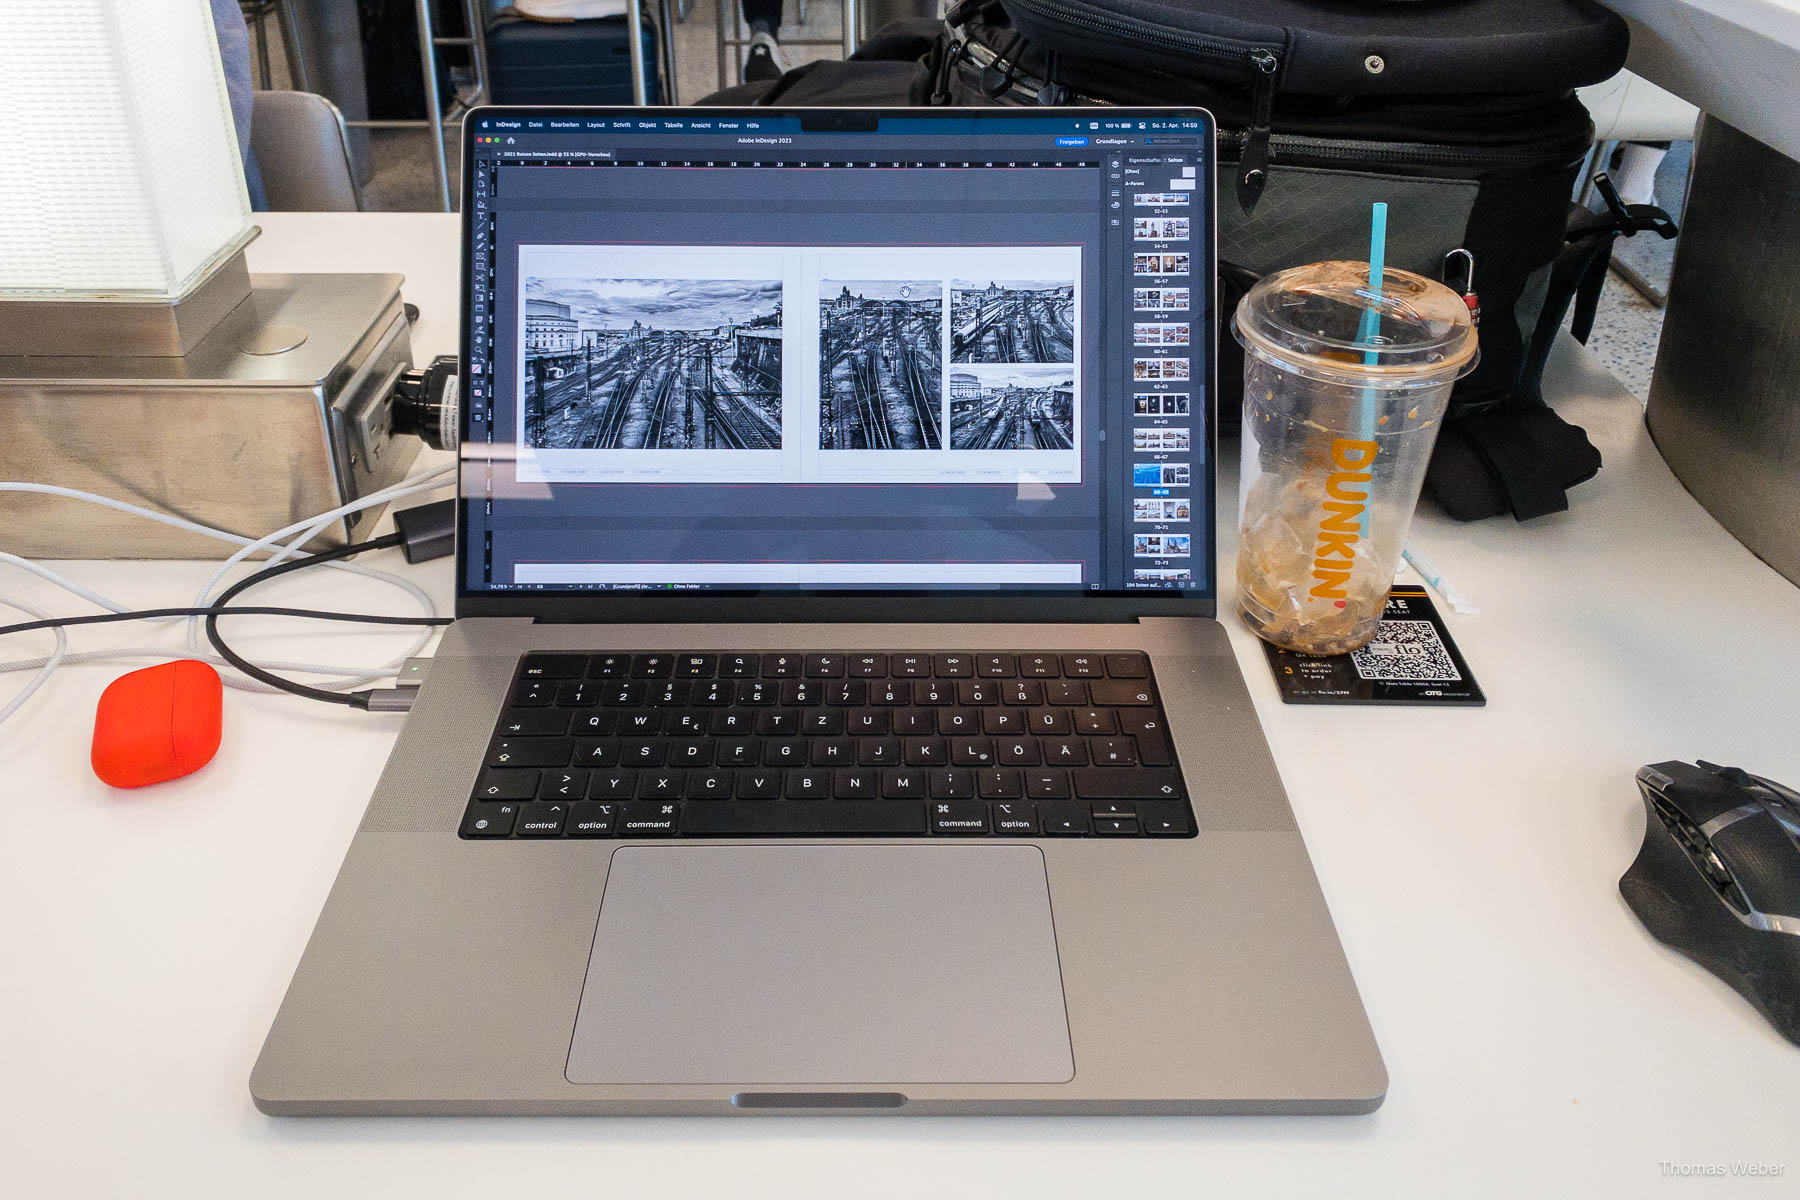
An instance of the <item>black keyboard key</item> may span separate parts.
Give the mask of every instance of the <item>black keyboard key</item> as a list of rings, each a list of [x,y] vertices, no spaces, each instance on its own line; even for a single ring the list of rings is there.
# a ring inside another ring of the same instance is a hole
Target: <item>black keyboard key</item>
[[[1139,823],[1135,817],[1111,817],[1103,818],[1095,817],[1092,822],[1094,833],[1101,836],[1137,836],[1139,832]]]
[[[646,692],[646,703],[659,707],[681,706],[688,703],[693,686],[688,680],[670,680],[654,682]]]
[[[881,678],[887,674],[887,656],[883,654],[852,655],[848,661],[848,673],[850,677],[865,678]]]
[[[503,716],[498,731],[501,736],[509,737],[526,736],[558,736],[569,732],[570,714],[553,708],[529,708],[509,711]]]
[[[1095,766],[1135,766],[1139,762],[1133,739],[1127,738],[1094,738],[1091,742],[1092,759]]]
[[[982,727],[984,732],[991,735],[1000,735],[1015,736],[1025,732],[1025,719],[1022,710],[1010,708],[991,708],[982,712]]]
[[[1151,836],[1186,836],[1192,833],[1193,825],[1187,808],[1184,804],[1167,802],[1139,802],[1137,806],[1137,814],[1145,834]]]
[[[905,709],[894,713],[892,720],[892,731],[897,734],[915,736],[924,736],[934,734],[937,730],[937,720],[934,709]]]
[[[1029,770],[1024,773],[1027,797],[1038,800],[1068,799],[1071,794],[1068,772],[1060,770]]]
[[[835,772],[833,792],[838,799],[872,799],[878,795],[880,779],[878,770],[866,769],[843,769]]]
[[[741,680],[738,684],[736,703],[741,706],[758,707],[773,706],[779,698],[779,683],[762,680]]]
[[[899,678],[929,678],[932,673],[931,658],[923,655],[891,655],[890,660],[890,675]]]
[[[1120,733],[1133,737],[1141,765],[1146,766],[1173,766],[1173,758],[1169,742],[1160,714],[1152,710],[1137,709],[1120,712]]]
[[[813,738],[829,738],[841,736],[845,731],[845,715],[841,710],[829,709],[818,709],[806,713],[801,722],[801,728],[804,735]]]
[[[707,714],[702,710],[688,710],[684,711],[664,713],[664,721],[663,732],[668,735],[693,738],[706,736],[709,722]]]
[[[911,686],[903,680],[885,680],[871,686],[869,702],[874,705],[888,707],[903,707],[911,703]]]
[[[762,673],[765,678],[793,678],[801,675],[803,666],[803,656],[795,654],[773,654],[762,657]]]
[[[633,707],[643,704],[646,693],[645,682],[640,680],[630,680],[610,679],[601,693],[599,702],[609,707]]]
[[[755,678],[759,673],[759,655],[734,654],[721,656],[719,660],[718,674],[723,677],[740,678]]]
[[[1101,677],[1105,674],[1102,657],[1092,653],[1078,653],[1061,655],[1061,663],[1064,675],[1071,678],[1092,678]]]
[[[974,660],[971,655],[955,653],[935,655],[933,660],[934,674],[940,678],[964,678],[974,675]]]
[[[557,837],[561,835],[569,806],[562,803],[534,802],[520,805],[520,810],[514,826],[514,835],[521,837]]]
[[[632,770],[594,770],[590,776],[588,796],[590,800],[627,800],[633,796],[636,788],[637,772]]]
[[[1110,735],[1118,732],[1118,723],[1115,711],[1108,709],[1090,709],[1075,711],[1072,716],[1074,732],[1085,735]]]
[[[716,736],[743,736],[753,733],[754,713],[737,709],[737,711],[715,712],[710,723],[710,733]]]
[[[721,800],[731,798],[733,783],[733,773],[728,770],[714,769],[688,772],[685,790],[686,798],[702,800]]]
[[[1034,678],[1056,677],[1061,675],[1060,661],[1056,655],[1037,654],[1020,656],[1018,660],[1018,670],[1021,677]]]
[[[616,824],[616,832],[623,837],[673,837],[681,825],[681,805],[670,802],[643,801],[621,804]],[[702,808],[721,809],[731,807],[726,805],[701,805]]]
[[[996,768],[979,771],[976,776],[978,793],[983,799],[1016,799],[1023,796],[1023,788],[1019,770],[1012,768]]]
[[[957,695],[959,704],[981,706],[998,704],[1000,696],[1000,685],[992,680],[984,679],[971,679],[958,682]]]
[[[1014,656],[1006,654],[989,654],[977,656],[977,671],[979,675],[995,678],[1005,678],[1013,676],[1016,670]]]
[[[982,768],[991,767],[996,763],[994,740],[984,737],[961,737],[951,739],[950,750],[952,765]]]
[[[954,683],[947,681],[918,680],[913,684],[913,702],[918,705],[941,706],[953,704],[955,699]]]
[[[1076,794],[1088,800],[1120,799],[1179,800],[1183,795],[1179,776],[1174,770],[1138,768],[1089,768],[1072,771]]]
[[[809,756],[809,746],[805,740],[796,738],[776,739],[772,738],[764,741],[763,765],[782,767],[794,767],[807,765]]]
[[[1089,808],[1094,818],[1135,817],[1137,812],[1137,803],[1133,801],[1112,800],[1093,803]]]
[[[785,681],[781,684],[778,694],[781,705],[796,707],[820,705],[825,693],[825,687],[819,680],[803,679]]]
[[[588,663],[587,674],[588,678],[615,678],[627,676],[630,670],[630,654],[607,654],[591,656]]]
[[[553,678],[557,679],[578,678],[584,674],[587,663],[587,656],[580,654],[527,654],[521,661],[519,673],[522,678]]]
[[[799,731],[799,714],[793,710],[781,709],[769,709],[757,713],[755,720],[755,731],[758,735],[789,737],[796,735]]]
[[[1096,707],[1146,706],[1154,704],[1155,698],[1149,683],[1124,680],[1096,680],[1089,683],[1090,701]]]
[[[1028,802],[1016,801],[997,801],[992,806],[992,828],[994,833],[1004,835],[1035,835],[1038,831],[1036,806]]]
[[[646,737],[662,732],[665,714],[657,710],[638,710],[619,714],[616,723],[617,731],[625,736]]]
[[[625,739],[621,745],[620,762],[622,766],[633,768],[643,768],[663,765],[667,761],[668,743],[659,739]]]
[[[936,802],[930,805],[932,832],[938,834],[963,835],[977,835],[987,833],[989,828],[987,806],[979,801],[954,801],[950,802]]]
[[[927,782],[924,770],[916,768],[902,768],[881,772],[881,793],[884,798],[896,799],[909,798],[924,798],[927,791]]]
[[[762,799],[774,800],[780,798],[782,787],[782,773],[778,770],[748,770],[738,772],[735,794],[739,800]]]
[[[1082,706],[1088,703],[1088,685],[1080,680],[1059,680],[1045,684],[1046,703],[1051,705],[1068,706]]]
[[[526,679],[518,681],[514,686],[510,703],[515,707],[542,707],[552,705],[556,693],[557,681],[549,679]]]
[[[566,765],[570,762],[574,747],[573,738],[528,737],[496,739],[489,751],[486,764],[491,767],[553,767]]]
[[[714,676],[717,664],[717,656],[708,654],[688,654],[678,656],[674,673],[677,677],[689,679],[708,679]]]
[[[731,679],[713,679],[696,684],[689,696],[689,703],[709,707],[718,707],[727,706],[733,703],[736,695],[736,685]]]
[[[615,731],[618,718],[618,709],[591,709],[574,714],[567,731],[578,736],[594,737],[608,735]],[[500,730],[504,734],[508,732],[504,727]],[[557,714],[565,716],[569,714]]]
[[[1067,735],[1073,731],[1068,710],[1052,708],[1033,709],[1027,716],[1027,732],[1042,736]]]
[[[672,677],[674,669],[675,656],[667,653],[636,654],[631,665],[631,677],[639,679],[662,679]]]
[[[648,770],[640,773],[637,796],[641,800],[674,800],[682,798],[685,772],[677,770]]]
[[[979,733],[981,729],[980,711],[969,709],[947,709],[938,710],[938,731],[948,735],[971,735]]]
[[[547,770],[542,773],[538,793],[539,799],[567,802],[583,799],[590,774],[587,770],[564,768],[556,770]]]
[[[475,799],[482,801],[507,801],[528,800],[536,795],[540,772],[536,770],[500,769],[488,769],[481,772],[475,788]]]
[[[619,806],[615,803],[595,802],[589,801],[570,805],[564,828],[565,835],[572,838],[599,838],[612,836]]]
[[[904,761],[907,765],[932,767],[948,765],[948,745],[945,739],[938,737],[905,739],[902,744]]]
[[[1084,808],[1073,803],[1039,803],[1038,810],[1043,834],[1050,836],[1086,836],[1091,832],[1089,812]]]
[[[681,816],[681,833],[697,837],[784,836],[862,836],[881,835],[922,836],[928,832],[924,802],[914,800],[832,801],[784,801],[769,803],[693,804],[685,806]]]
[[[829,798],[831,794],[831,772],[821,769],[792,770],[787,773],[784,792],[788,800],[820,800]]]
[[[713,754],[713,741],[705,738],[682,738],[670,742],[668,761],[671,766],[687,767],[702,767],[711,765]]]
[[[558,686],[556,696],[556,705],[563,708],[589,707],[597,705],[605,682],[581,679],[565,680]]]
[[[819,739],[812,740],[811,766],[837,767],[855,765],[857,761],[855,740],[846,738]]]
[[[1116,679],[1140,679],[1147,678],[1149,674],[1149,665],[1146,657],[1138,653],[1116,653],[1102,655],[1107,674]]]
[[[476,802],[471,804],[465,815],[460,831],[464,838],[499,838],[508,836],[512,832],[519,806],[515,803],[500,803],[488,804]]]
[[[755,766],[760,762],[761,746],[760,738],[730,738],[718,741],[715,746],[717,766]]]
[[[861,737],[882,736],[891,733],[891,709],[857,709],[849,713],[845,728],[848,734]]]
[[[1017,738],[1003,737],[996,739],[996,756],[999,764],[1015,766],[1035,766],[1041,764],[1041,754],[1038,740],[1030,737]]]
[[[825,703],[832,706],[845,707],[861,706],[869,703],[869,687],[866,681],[861,679],[847,679],[829,684],[825,690]]]
[[[858,739],[858,744],[857,765],[883,767],[900,765],[902,760],[901,745],[899,739],[888,737],[867,737]]]
[[[1044,695],[1043,684],[1035,680],[1017,680],[1005,682],[1002,686],[1002,703],[1015,706],[1034,706],[1042,704]]]
[[[807,677],[817,679],[829,679],[844,677],[846,670],[845,656],[837,654],[823,653],[805,655],[803,670]]]
[[[969,799],[975,797],[973,771],[960,768],[930,770],[927,775],[929,795],[934,799],[940,800],[953,799]]]

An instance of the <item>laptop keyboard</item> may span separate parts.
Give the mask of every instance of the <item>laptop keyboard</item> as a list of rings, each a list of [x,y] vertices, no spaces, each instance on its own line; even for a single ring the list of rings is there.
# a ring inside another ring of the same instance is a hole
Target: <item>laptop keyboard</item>
[[[656,653],[530,654],[522,658],[459,832],[466,838],[735,838],[815,836],[1187,837],[1196,829],[1148,660],[1142,653]]]

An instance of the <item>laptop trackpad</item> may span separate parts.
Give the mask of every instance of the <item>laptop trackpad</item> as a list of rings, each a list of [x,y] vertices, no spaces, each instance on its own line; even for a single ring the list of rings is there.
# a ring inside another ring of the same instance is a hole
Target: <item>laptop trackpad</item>
[[[614,852],[573,1037],[566,1077],[575,1084],[729,1084],[1054,1083],[1070,1080],[1074,1070],[1042,853],[1031,845],[627,846]]]

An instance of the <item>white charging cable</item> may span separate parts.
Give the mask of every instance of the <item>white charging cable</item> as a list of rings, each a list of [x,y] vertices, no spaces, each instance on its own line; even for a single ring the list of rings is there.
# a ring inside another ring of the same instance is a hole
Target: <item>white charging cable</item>
[[[291,557],[334,522],[359,511],[437,488],[458,468],[452,465],[417,474],[399,483],[256,540],[98,494],[45,484],[0,481],[0,492],[31,492],[93,503],[240,546],[203,587],[194,607],[203,607],[230,567],[262,549],[277,550],[262,567]],[[57,650],[51,655],[0,663],[0,673],[37,668],[38,674],[0,712],[0,722],[15,713],[63,664],[122,658],[200,658],[218,665],[228,665],[222,657],[198,646],[198,618],[190,623],[188,653],[180,653],[168,648],[132,646],[68,654],[66,632],[59,628]],[[423,628],[404,652],[375,668],[252,660],[266,670],[340,676],[314,685],[327,690],[344,690],[394,675],[408,658],[415,657],[429,642],[436,630]],[[29,559],[0,550],[0,562],[8,562],[111,612],[127,612],[130,607],[92,591]],[[332,561],[321,565],[362,575],[400,588],[414,597],[430,617],[438,615],[431,597],[413,581],[384,570],[352,562]],[[224,676],[227,685],[241,690],[267,692],[277,689],[233,673]],[[44,620],[48,614],[14,601],[0,600]],[[279,540],[292,534],[299,534],[283,545]]]

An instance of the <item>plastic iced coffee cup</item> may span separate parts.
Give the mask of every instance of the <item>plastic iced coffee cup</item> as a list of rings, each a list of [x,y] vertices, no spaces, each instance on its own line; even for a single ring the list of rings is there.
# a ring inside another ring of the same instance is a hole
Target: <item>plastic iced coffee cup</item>
[[[1368,263],[1337,261],[1292,268],[1264,278],[1241,300],[1232,325],[1245,353],[1237,586],[1240,615],[1257,636],[1286,649],[1317,656],[1350,652],[1371,640],[1379,623],[1453,383],[1477,364],[1477,339],[1465,301],[1448,287],[1411,272],[1387,269],[1378,291],[1370,288]]]

